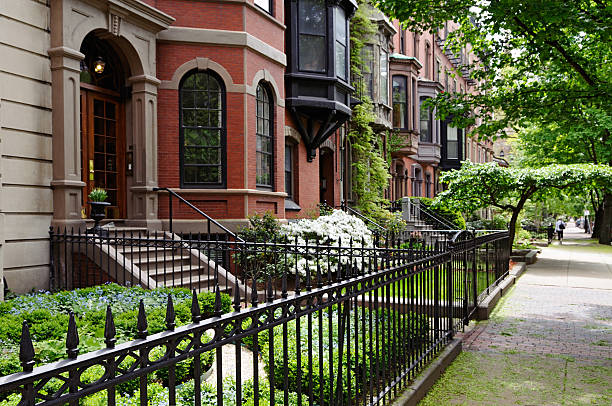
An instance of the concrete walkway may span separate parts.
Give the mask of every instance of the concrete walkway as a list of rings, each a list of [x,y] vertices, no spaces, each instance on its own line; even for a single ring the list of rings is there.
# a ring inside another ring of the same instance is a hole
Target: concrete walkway
[[[513,289],[499,304],[489,320],[478,324],[464,336],[464,351],[451,366],[421,404],[430,405],[612,405],[612,247],[601,246],[586,237],[581,229],[567,227],[563,246],[557,242],[543,250],[536,264],[530,266]]]

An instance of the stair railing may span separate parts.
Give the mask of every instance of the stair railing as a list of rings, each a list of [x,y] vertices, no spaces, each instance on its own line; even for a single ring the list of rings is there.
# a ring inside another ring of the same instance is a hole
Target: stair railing
[[[236,241],[240,242],[244,242],[244,240],[236,234],[212,218],[204,212],[180,195],[168,188],[164,187],[157,187],[152,190],[158,192],[167,192],[169,197],[169,229],[170,233],[173,233],[173,198],[175,198],[192,209],[207,220],[207,230],[209,237],[211,233],[211,223],[213,224]]]

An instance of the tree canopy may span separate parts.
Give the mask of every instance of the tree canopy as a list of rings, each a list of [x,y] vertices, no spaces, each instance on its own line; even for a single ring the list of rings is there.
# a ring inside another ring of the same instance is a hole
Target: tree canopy
[[[460,170],[449,171],[442,174],[441,181],[447,185],[447,189],[436,197],[436,202],[442,202],[449,208],[466,212],[472,212],[479,209],[492,206],[512,214],[509,226],[511,237],[513,241],[516,223],[519,214],[529,199],[536,200],[546,198],[548,193],[556,189],[571,190],[576,194],[596,188],[610,188],[612,184],[612,168],[606,165],[582,164],[559,165],[555,164],[538,168],[512,168],[502,167],[495,163],[475,164],[465,160]]]
[[[476,83],[470,94],[442,94],[435,100],[441,116],[452,114],[456,124],[461,126],[476,125],[475,131],[484,136],[497,136],[508,128],[519,129],[533,123],[555,123],[560,126],[572,125],[577,121],[596,126],[600,132],[610,131],[609,120],[593,120],[593,115],[600,117],[612,117],[609,101],[612,95],[612,65],[611,60],[612,8],[607,0],[498,0],[494,1],[476,0],[378,0],[378,7],[412,30],[437,32],[448,19],[457,22],[460,26],[445,39],[444,47],[456,55],[463,49],[470,49],[477,57],[465,64]]]

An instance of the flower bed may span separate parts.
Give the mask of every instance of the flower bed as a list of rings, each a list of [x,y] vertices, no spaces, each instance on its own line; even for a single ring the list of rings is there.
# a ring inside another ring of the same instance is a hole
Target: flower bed
[[[19,343],[23,320],[28,321],[35,351],[35,362],[37,366],[66,358],[65,341],[70,311],[75,314],[80,339],[79,350],[81,354],[105,348],[104,331],[106,308],[110,305],[114,315],[118,343],[135,339],[137,320],[137,309],[141,299],[144,303],[147,316],[149,334],[153,334],[165,330],[165,314],[168,295],[172,295],[176,314],[176,324],[180,326],[191,322],[191,306],[192,294],[188,289],[172,288],[162,288],[151,290],[146,290],[140,287],[124,287],[113,284],[56,293],[44,292],[21,296],[0,304],[0,316],[3,321],[0,325],[0,377],[22,371],[19,359]],[[203,317],[212,316],[214,310],[215,294],[206,292],[197,295]],[[176,375],[178,382],[188,382],[192,377],[193,359],[177,364]],[[118,385],[118,391],[123,396],[131,397],[138,386],[138,381],[129,381]],[[97,380],[104,372],[103,367],[95,366],[85,371],[82,377],[83,382]],[[150,375],[149,380],[154,384],[163,385],[167,380],[167,369],[161,369]],[[201,355],[202,366],[205,370],[212,365],[214,353],[210,351]],[[230,312],[231,303],[229,295],[221,294],[222,312]],[[49,382],[44,389],[50,391],[57,390],[61,386],[61,382]],[[19,396],[11,396],[0,405],[12,405]],[[151,358],[158,358],[164,355],[164,350],[161,348],[151,354]],[[122,367],[127,367],[135,361],[128,356],[122,363]]]

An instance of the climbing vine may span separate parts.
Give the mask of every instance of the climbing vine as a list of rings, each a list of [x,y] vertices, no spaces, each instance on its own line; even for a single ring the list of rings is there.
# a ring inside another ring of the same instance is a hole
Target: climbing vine
[[[361,103],[353,108],[353,114],[349,124],[348,137],[351,143],[353,156],[352,169],[352,188],[357,198],[357,208],[365,214],[379,221],[386,223],[392,218],[391,213],[381,207],[387,205],[388,201],[383,197],[389,181],[389,166],[383,148],[383,141],[381,135],[374,132],[370,124],[374,122],[376,118],[372,101],[367,93],[364,82],[360,80],[353,80],[353,85],[356,89],[356,95],[362,95]],[[350,38],[351,42],[351,72],[354,78],[363,78],[365,73],[370,73],[365,59],[373,55],[364,55],[363,49],[368,42],[372,42],[377,29],[376,25],[370,20],[371,7],[365,0],[360,0],[358,9],[351,22]]]

